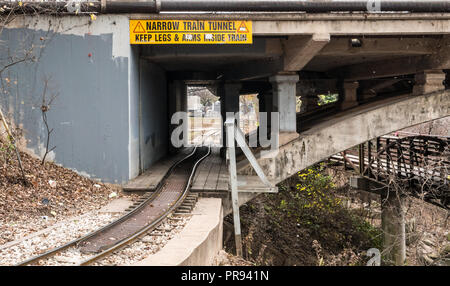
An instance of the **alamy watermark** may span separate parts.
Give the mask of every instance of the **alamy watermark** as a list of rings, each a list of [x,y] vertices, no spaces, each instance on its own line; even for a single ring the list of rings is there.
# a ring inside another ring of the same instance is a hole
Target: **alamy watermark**
[[[380,266],[381,264],[381,254],[379,249],[375,248],[369,248],[371,249],[367,250],[366,256],[370,257],[370,258],[366,265],[369,266]]]
[[[264,148],[261,152],[261,157],[266,158],[270,158],[274,157],[278,154],[279,146],[279,112],[271,112],[270,114],[266,112],[259,112],[259,118],[257,131],[250,132],[248,135],[248,147],[260,147]],[[188,139],[189,137],[189,132],[193,133],[192,137],[195,137],[196,132],[201,134],[198,139],[194,138],[190,141],[207,141],[208,137],[220,137],[220,130],[207,131],[202,124],[202,118],[191,117],[191,126],[188,126],[189,116],[187,112],[180,111],[173,114],[171,120],[171,124],[176,126],[171,134],[171,144],[176,148],[192,146]],[[227,112],[225,117],[234,119],[235,123],[234,128],[238,129],[237,132],[243,134],[238,128],[239,117],[239,113]],[[220,140],[219,143],[214,143],[213,140],[209,140],[209,145],[220,147],[230,147],[225,140]],[[225,119],[220,117],[223,133],[226,134],[226,128],[224,125]],[[269,122],[269,115],[270,117],[270,125]]]
[[[381,0],[368,0],[367,3],[367,11],[372,13],[381,12]]]

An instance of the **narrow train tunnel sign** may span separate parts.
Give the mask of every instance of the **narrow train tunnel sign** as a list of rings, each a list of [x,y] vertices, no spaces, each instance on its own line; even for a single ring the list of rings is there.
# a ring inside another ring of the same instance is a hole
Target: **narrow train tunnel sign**
[[[252,21],[223,21],[201,20],[130,20],[129,24],[130,34],[130,44],[252,44]]]

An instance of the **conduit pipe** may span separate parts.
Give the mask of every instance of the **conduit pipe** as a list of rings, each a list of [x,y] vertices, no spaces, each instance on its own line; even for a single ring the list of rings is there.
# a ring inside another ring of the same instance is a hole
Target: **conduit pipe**
[[[411,1],[399,0],[381,0],[351,1],[345,0],[341,1],[291,0],[159,0],[137,1],[113,1],[101,0],[93,2],[0,2],[0,7],[8,7],[16,9],[18,12],[41,11],[50,13],[61,12],[77,13],[82,12],[113,13],[148,13],[171,12],[259,12],[297,12],[316,13],[339,12],[420,12],[439,13],[450,12],[450,0],[415,0]],[[4,9],[5,13],[9,9]]]

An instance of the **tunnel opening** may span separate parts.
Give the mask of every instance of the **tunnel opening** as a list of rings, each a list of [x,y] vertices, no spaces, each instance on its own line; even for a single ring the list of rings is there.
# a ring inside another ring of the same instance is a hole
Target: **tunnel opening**
[[[223,128],[221,114],[220,112],[221,108],[219,97],[215,96],[213,92],[214,90],[212,86],[198,85],[187,85],[187,108],[188,138],[187,142],[188,146],[213,146],[217,147],[221,145],[222,131]]]

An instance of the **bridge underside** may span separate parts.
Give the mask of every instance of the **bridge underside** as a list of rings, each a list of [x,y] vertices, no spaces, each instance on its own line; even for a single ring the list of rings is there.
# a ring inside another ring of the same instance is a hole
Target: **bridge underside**
[[[222,116],[228,111],[239,112],[238,95],[257,94],[259,101],[259,111],[279,112],[280,150],[275,158],[259,159],[264,171],[274,183],[280,182],[300,170],[341,151],[365,141],[396,130],[449,115],[449,93],[443,91],[449,87],[450,51],[450,38],[447,30],[447,15],[441,14],[432,19],[425,20],[424,15],[332,15],[299,16],[294,14],[272,16],[262,15],[246,15],[254,20],[254,43],[250,46],[140,46],[140,56],[166,69],[170,79],[193,85],[206,85],[222,100]],[[318,95],[337,95],[339,101],[329,106],[318,107]],[[247,160],[243,160],[238,165],[241,174],[253,174]],[[301,100],[301,111],[295,109],[297,99]],[[172,17],[165,15],[151,17],[155,19]],[[207,19],[214,17],[208,15],[198,16]]]

